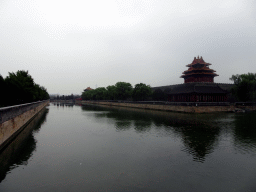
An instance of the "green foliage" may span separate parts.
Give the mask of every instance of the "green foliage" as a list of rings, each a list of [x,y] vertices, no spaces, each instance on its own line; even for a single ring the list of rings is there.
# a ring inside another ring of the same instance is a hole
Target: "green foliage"
[[[85,100],[106,100],[107,98],[107,94],[108,96],[106,88],[102,87],[100,87],[94,90],[85,90],[82,94],[82,99]]]
[[[232,82],[233,80],[235,85],[231,90],[233,94],[237,97],[239,101],[244,101],[242,102],[249,101],[256,101],[256,74],[251,73],[247,73],[249,74],[233,75],[230,79]]]
[[[34,81],[32,77],[28,74],[28,71],[18,71],[15,73],[9,73],[9,76],[6,77],[5,81],[9,91],[7,92],[10,93],[11,93],[10,96],[14,103],[17,104],[22,103],[26,103],[32,101],[33,101],[33,95]]]
[[[115,100],[117,95],[117,93],[116,86],[114,85],[110,85],[112,86],[109,86],[106,88],[107,92],[107,99],[110,100]]]
[[[99,100],[105,100],[107,95],[107,91],[104,87],[100,87],[94,90],[94,99]]]
[[[0,95],[0,107],[6,106],[4,104],[4,102],[6,98],[6,93],[3,91],[6,90],[6,84],[2,76],[0,74],[0,86],[1,90]]]
[[[138,83],[140,84],[136,84],[134,90],[133,88],[132,96],[134,100],[140,101],[144,101],[149,97],[152,95],[152,90],[150,86],[142,83]]]
[[[132,89],[132,85],[130,83],[122,82],[118,82],[115,84],[116,90],[116,99],[121,100],[125,100],[131,97],[133,88]]]
[[[26,71],[20,70],[22,71],[18,71],[15,73],[9,73],[9,76],[8,76],[4,79],[4,84],[3,80],[2,75],[0,79],[2,85],[3,84],[3,88],[1,85],[2,91],[3,89],[2,94],[4,94],[3,98],[4,104],[4,106],[14,105],[19,104],[31,102],[41,100],[49,99],[49,94],[48,94],[46,89],[43,87],[37,84],[35,84],[33,78],[29,75],[28,71]]]
[[[82,94],[82,99],[85,100],[126,100],[131,98],[132,96],[134,100],[145,100],[152,95],[152,90],[150,86],[142,83],[138,84],[135,85],[135,90],[130,83],[124,82],[118,82],[114,85],[107,86],[107,88],[101,87],[94,90],[85,90]]]
[[[89,91],[84,91],[82,94],[82,99],[85,100],[93,100],[94,92],[94,90],[87,90]]]
[[[152,99],[155,101],[164,101],[165,99],[165,94],[161,89],[157,89],[153,92],[152,97]]]
[[[34,93],[33,95],[33,99],[34,101],[38,100],[42,100],[49,99],[49,94],[47,92],[46,88],[44,88],[44,87],[37,84],[35,84],[33,92]]]
[[[3,85],[4,84],[4,80],[1,74],[0,75],[0,85]]]

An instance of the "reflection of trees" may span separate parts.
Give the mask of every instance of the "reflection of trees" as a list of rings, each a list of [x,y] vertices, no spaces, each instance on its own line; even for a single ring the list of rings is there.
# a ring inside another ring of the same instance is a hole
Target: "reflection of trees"
[[[235,116],[235,120],[234,139],[235,145],[244,151],[250,151],[250,149],[255,149],[256,147],[256,131],[255,127],[256,123],[256,119],[255,117],[256,113],[254,112],[252,113],[240,114]]]
[[[94,111],[98,112],[93,115],[96,118],[104,118],[113,119],[115,124],[115,128],[120,131],[121,130],[125,130],[130,129],[132,124],[134,123],[135,130],[141,132],[143,132],[147,130],[151,127],[152,119],[145,114],[141,113],[142,112],[135,109],[126,110],[128,108],[110,107],[95,106],[87,105],[82,107],[83,112],[84,111]],[[101,111],[103,113],[97,113]]]
[[[83,105],[82,108],[83,111],[93,112],[97,111],[101,111],[99,112],[104,111],[109,111],[109,110],[103,107],[92,105]]]
[[[218,136],[220,133],[220,129],[218,125],[214,121],[225,118],[225,114],[192,114],[176,113],[160,111],[146,110],[133,108],[107,107],[95,106],[85,110],[92,109],[98,111],[102,111],[104,115],[101,115],[101,113],[94,113],[96,118],[106,118],[114,119],[117,130],[125,130],[129,128],[133,125],[135,130],[142,133],[150,130],[154,126],[157,131],[159,129],[158,134],[164,133],[164,136],[176,135],[177,137],[181,137],[182,141],[184,144],[184,151],[192,155],[195,161],[204,162],[206,155],[212,152]]]
[[[36,148],[36,142],[33,136],[32,132],[35,131],[39,131],[40,128],[43,123],[46,122],[46,118],[49,111],[49,109],[48,108],[44,108],[24,129],[5,149],[1,152],[0,157],[0,183],[5,177],[7,172],[14,168],[13,165],[19,165],[23,164],[28,161],[28,159],[32,156],[33,152]]]
[[[138,132],[145,132],[150,130],[151,128],[152,123],[152,119],[150,117],[146,116],[143,116],[148,118],[138,119],[138,116],[136,116],[136,120],[134,122],[134,129]]]
[[[131,128],[132,122],[132,118],[130,113],[127,114],[125,111],[118,109],[113,109],[107,113],[107,118],[113,119],[115,124],[115,128],[120,131],[123,130],[127,130]]]
[[[73,107],[74,105],[75,104],[71,104],[69,103],[64,105],[67,107]]]
[[[82,110],[85,111],[90,112],[94,112],[93,114],[96,119],[106,118],[114,120],[115,126],[117,130],[125,130],[130,128],[132,123],[130,117],[125,113],[115,108],[108,108],[99,106],[89,105],[84,105],[83,107],[82,105]]]
[[[72,107],[76,104],[73,102],[52,102],[54,106],[59,106],[64,107],[64,106],[68,107]]]
[[[130,121],[116,121],[115,124],[116,129],[119,130],[126,130],[131,128],[132,122]]]

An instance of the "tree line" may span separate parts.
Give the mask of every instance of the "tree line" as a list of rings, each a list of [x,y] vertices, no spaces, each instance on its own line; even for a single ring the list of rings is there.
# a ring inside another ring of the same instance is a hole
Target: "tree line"
[[[30,74],[26,71],[22,70],[19,70],[15,73],[10,73],[9,71],[9,75],[5,78],[3,78],[1,74],[0,77],[0,85],[1,89],[0,98],[0,107],[15,105],[21,104],[43,100],[49,99],[49,95],[45,87],[41,86],[40,85],[35,83],[34,80]]]
[[[232,94],[240,101],[245,102],[251,102],[256,101],[256,73],[247,73],[249,74],[244,74],[238,75],[240,74],[234,75],[229,79],[234,82],[234,86],[231,90]]]
[[[125,100],[144,101],[148,100],[161,101],[168,101],[168,93],[172,90],[168,88],[164,90],[158,88],[153,91],[150,86],[143,83],[136,84],[133,89],[132,84],[125,82],[118,82],[114,85],[112,85],[105,87],[100,87],[93,90],[85,90],[82,94],[82,99],[85,100]],[[232,95],[236,98],[235,101],[248,102],[256,102],[256,73],[247,73],[249,74],[234,75],[229,79],[235,83],[231,90]]]
[[[126,82],[118,82],[114,85],[112,85],[105,87],[100,87],[93,90],[85,90],[82,94],[82,99],[85,100],[132,100],[130,99],[144,101],[148,99],[152,94],[152,90],[150,86],[142,83],[136,84],[134,88],[133,88],[131,84]]]
[[[133,87],[130,83],[126,82],[118,82],[114,85],[112,85],[105,87],[100,87],[93,90],[85,90],[82,94],[82,99],[85,100],[124,100],[145,101],[151,100],[158,101],[167,101],[168,97],[167,98],[167,94],[170,90],[171,89],[167,89],[163,91],[161,89],[157,89],[153,91],[150,85],[147,85],[143,83],[139,83],[137,84]]]

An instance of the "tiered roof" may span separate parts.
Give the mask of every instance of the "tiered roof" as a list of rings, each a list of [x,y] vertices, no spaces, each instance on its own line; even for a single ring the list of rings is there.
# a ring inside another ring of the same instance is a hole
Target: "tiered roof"
[[[88,91],[93,90],[92,88],[88,87],[85,89],[84,90],[84,91]]]
[[[216,76],[219,76],[215,73],[216,71],[209,68],[210,63],[206,63],[203,59],[204,58],[198,56],[197,59],[195,56],[193,62],[190,64],[189,64],[185,66],[190,68],[182,73],[184,74],[180,77],[186,79],[187,79],[191,77],[207,77],[207,76],[212,78]]]

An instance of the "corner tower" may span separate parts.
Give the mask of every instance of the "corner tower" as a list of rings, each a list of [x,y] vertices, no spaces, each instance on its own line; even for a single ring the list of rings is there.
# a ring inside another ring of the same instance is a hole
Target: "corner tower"
[[[197,59],[195,56],[193,62],[190,64],[189,64],[185,66],[190,68],[182,73],[184,74],[180,77],[183,78],[184,78],[184,83],[195,82],[209,82],[213,83],[214,81],[214,77],[219,75],[217,75],[215,72],[217,72],[209,68],[210,63],[206,63],[203,59],[204,58],[198,56]]]

